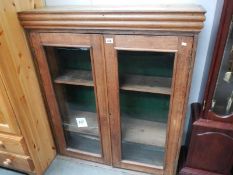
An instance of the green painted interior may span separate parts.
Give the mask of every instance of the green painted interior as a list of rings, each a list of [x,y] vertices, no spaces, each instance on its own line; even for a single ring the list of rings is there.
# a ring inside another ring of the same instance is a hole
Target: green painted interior
[[[68,85],[64,85],[65,87],[66,94],[67,98],[67,102],[72,104],[76,104],[74,105],[77,106],[77,110],[93,112],[96,112],[96,104],[95,99],[94,88],[92,87],[78,86]]]
[[[174,60],[174,53],[159,52],[155,52],[135,51],[118,51],[118,61],[119,73],[120,75],[129,74],[133,74],[149,76],[157,76],[168,77],[172,77]]]
[[[91,71],[92,67],[91,68],[91,63],[90,50],[87,48],[58,48],[57,47],[56,52],[59,58],[59,65],[58,65],[61,71],[72,69],[79,70],[87,70]],[[93,87],[78,86],[72,85],[63,85],[64,89],[64,91],[66,94],[67,102],[74,105],[77,109],[78,110],[88,111],[92,112],[96,112],[96,107],[94,89]]]
[[[156,52],[134,51],[118,51],[118,64],[119,74],[122,78],[126,74],[136,75],[151,76],[172,77],[174,60],[174,53]],[[166,124],[168,118],[169,104],[170,100],[170,96],[166,95],[138,92],[123,91],[123,89],[120,93],[120,104],[122,117],[125,114],[132,117],[152,121],[165,122]],[[120,77],[120,83],[121,79]]]
[[[174,62],[174,54],[172,53],[153,52],[131,51],[118,51],[118,61],[119,73],[120,75],[129,74],[134,74],[148,76],[155,76],[172,77],[173,66]],[[124,91],[120,90],[120,106],[121,114],[125,114],[132,117],[145,120],[163,122],[167,122],[169,107],[170,96],[166,95],[138,92]],[[59,56],[59,65],[58,65],[61,70],[73,69],[84,70],[91,70],[90,50],[86,49],[66,48],[57,48],[56,51]],[[68,102],[76,105],[78,110],[82,110],[87,111],[96,112],[96,107],[94,89],[93,87],[78,86],[66,85],[61,85],[64,87]]]
[[[120,100],[121,116],[127,115],[127,117],[129,117],[146,120],[166,123],[168,118],[169,104],[170,100],[170,96],[164,95],[147,93],[126,91],[121,90],[120,93]]]
[[[59,55],[60,65],[63,70],[71,69],[84,70],[90,70],[91,72],[91,63],[90,50],[87,48],[58,48],[57,51],[58,57]]]

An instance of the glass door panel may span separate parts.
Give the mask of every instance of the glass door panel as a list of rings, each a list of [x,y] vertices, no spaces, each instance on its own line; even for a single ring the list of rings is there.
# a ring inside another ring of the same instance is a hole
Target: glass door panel
[[[189,86],[190,69],[192,61],[191,53],[193,37],[162,36],[134,35],[104,35],[105,46],[105,51],[108,87],[109,109],[112,143],[112,158],[114,166],[124,168],[155,174],[175,174],[176,164],[178,157],[177,153],[180,148],[180,142],[182,135],[182,131],[185,114],[186,102]]]
[[[227,115],[231,115],[233,112],[233,17],[232,20],[229,30],[228,36],[225,47],[222,61],[216,85],[215,91],[212,102],[212,106],[211,110],[217,114],[220,116],[218,117],[223,117],[223,118]]]
[[[174,59],[175,53],[140,51],[117,51],[118,61],[119,80],[120,98],[120,109],[121,131],[121,159],[130,161],[137,162],[159,167],[163,167],[164,161],[164,157],[167,125],[171,90]]]
[[[59,107],[62,119],[62,125],[64,132],[66,144],[67,148],[76,150],[98,154],[101,154],[101,150],[99,128],[96,106],[95,92],[93,79],[92,74],[92,69],[90,49],[88,48],[55,47],[46,46],[45,49],[49,66],[51,76],[55,93]]]

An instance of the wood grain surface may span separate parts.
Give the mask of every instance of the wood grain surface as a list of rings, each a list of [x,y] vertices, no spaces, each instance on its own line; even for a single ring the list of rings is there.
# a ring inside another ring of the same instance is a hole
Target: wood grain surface
[[[55,155],[54,145],[47,117],[47,113],[44,105],[37,78],[34,68],[34,64],[31,55],[23,29],[20,25],[17,15],[17,12],[43,6],[44,4],[42,0],[14,0],[10,1],[6,0],[2,0],[0,3],[0,54],[1,57],[0,62],[0,73],[4,86],[6,87],[7,95],[11,104],[15,115],[15,119],[19,126],[21,132],[24,138],[34,165],[35,165],[35,172],[41,175],[53,159]],[[32,169],[27,169],[28,171],[32,171]]]

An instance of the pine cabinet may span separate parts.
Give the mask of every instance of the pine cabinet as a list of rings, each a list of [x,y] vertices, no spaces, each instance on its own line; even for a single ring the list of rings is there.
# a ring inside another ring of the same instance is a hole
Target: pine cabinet
[[[4,132],[12,134],[20,134],[20,131],[17,124],[15,119],[14,112],[12,109],[10,102],[7,95],[6,90],[2,81],[2,79],[0,79],[0,132]]]
[[[39,139],[43,141],[43,138],[37,136],[37,131],[47,135],[51,137],[51,133],[49,128],[41,130],[39,128],[40,123],[46,122],[43,124],[46,125],[47,120],[39,119],[37,121],[37,125],[36,132],[31,130],[31,128],[26,128],[28,129],[25,134],[26,125],[25,125],[28,121],[34,129],[34,127],[31,123],[29,115],[27,119],[19,118],[20,116],[11,98],[11,95],[6,87],[10,81],[9,78],[5,85],[4,78],[7,74],[4,69],[7,68],[3,62],[0,67],[0,162],[0,166],[20,171],[31,174],[42,174],[54,158],[55,156],[54,144],[52,138],[48,139],[44,137],[48,146],[46,149],[47,153],[46,157],[44,154],[45,150],[43,148],[41,153],[39,152],[41,144],[35,141],[35,139]],[[41,159],[40,163],[37,163],[37,158],[42,155],[46,159]],[[29,133],[33,133],[35,137],[30,137]],[[13,73],[11,75],[16,78]],[[15,95],[14,97],[16,100],[17,98]],[[4,75],[1,74],[4,71]],[[43,164],[46,164],[43,168]]]
[[[185,116],[185,111],[194,59],[197,35],[203,26],[204,16],[204,10],[198,6],[157,6],[144,8],[136,7],[74,7],[69,9],[47,8],[19,13],[19,18],[28,35],[35,63],[41,83],[41,88],[44,94],[58,150],[60,154],[111,165],[117,167],[157,174],[175,174],[181,141]]]
[[[19,3],[15,1],[2,0],[0,3],[0,167],[3,167],[23,172],[29,174],[33,174],[42,175],[48,167],[56,155],[56,151],[43,100],[30,52],[23,29],[19,22],[17,15],[17,11],[29,9],[43,5],[43,0],[23,0]]]

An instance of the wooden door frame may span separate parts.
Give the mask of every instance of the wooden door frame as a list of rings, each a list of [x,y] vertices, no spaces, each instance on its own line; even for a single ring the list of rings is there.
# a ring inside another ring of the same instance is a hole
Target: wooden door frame
[[[192,55],[193,44],[193,37],[163,36],[150,36],[118,35],[105,35],[104,38],[113,38],[113,44],[105,44],[105,58],[106,63],[108,92],[109,102],[109,111],[111,131],[112,141],[112,150],[113,166],[152,173],[172,175],[176,173],[176,167],[178,160],[179,151],[181,143],[185,114],[187,100],[190,84],[191,69],[193,65],[194,59]],[[121,136],[120,119],[119,84],[118,73],[117,50],[133,50],[150,51],[171,52],[176,53],[174,64],[172,87],[172,92],[170,101],[170,105],[167,129],[167,136],[165,150],[165,161],[163,169],[159,169],[154,166],[150,166],[142,163],[137,163],[129,161],[121,160]],[[154,46],[152,42],[156,43]],[[180,106],[176,104],[181,104]]]
[[[45,97],[45,102],[47,106],[50,117],[50,122],[52,126],[54,135],[58,150],[61,154],[69,156],[107,164],[111,164],[111,151],[110,140],[109,121],[107,113],[107,91],[105,88],[106,80],[104,72],[104,69],[98,69],[98,67],[103,66],[104,68],[104,62],[102,54],[102,35],[86,34],[57,33],[35,32],[29,32],[29,39],[31,43],[33,49],[33,53],[36,59],[34,61],[36,65],[41,82],[41,87]],[[95,154],[82,151],[77,151],[73,149],[66,148],[66,144],[62,124],[61,116],[58,105],[51,78],[47,60],[45,52],[42,46],[50,46],[73,47],[86,47],[90,48],[91,52],[92,74],[93,74],[94,88],[96,100],[96,104],[97,116],[99,124],[100,138],[102,156]]]

